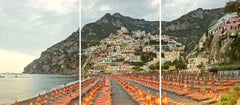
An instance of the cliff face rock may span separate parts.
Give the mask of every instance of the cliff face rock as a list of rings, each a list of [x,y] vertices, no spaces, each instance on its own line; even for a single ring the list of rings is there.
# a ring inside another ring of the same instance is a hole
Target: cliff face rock
[[[88,47],[89,46],[97,44],[100,40],[108,36],[109,36],[110,33],[115,33],[117,29],[119,29],[123,26],[130,30],[140,30],[152,33],[153,34],[159,34],[159,21],[146,21],[143,19],[136,19],[126,16],[124,16],[119,13],[115,13],[111,15],[110,13],[106,13],[105,15],[95,22],[87,24],[82,28],[81,33],[81,41],[82,47],[83,49]]]
[[[40,58],[39,58],[35,60],[31,63],[25,67],[23,73],[28,73],[47,74],[78,74],[79,72],[79,31],[76,31],[66,39],[54,45],[46,50],[42,52]]]
[[[201,8],[200,8],[186,14],[175,20],[169,22],[165,21],[162,22],[162,32],[163,36],[164,34],[168,35],[172,37],[177,41],[182,43],[187,46],[186,47],[187,52],[190,52],[194,47],[200,39],[202,35],[206,32],[208,28],[212,26],[219,18],[223,16],[223,8],[215,9],[207,10],[209,9],[204,10]]]
[[[236,30],[226,30],[226,32],[224,35],[224,36],[220,34],[220,31],[217,32],[213,34],[208,35],[205,33],[200,40],[198,44],[195,48],[193,53],[195,57],[200,55],[204,55],[208,56],[209,60],[209,64],[228,63],[230,63],[239,62],[240,56],[240,34],[236,34],[236,36],[229,36],[230,34],[230,32],[239,32]]]

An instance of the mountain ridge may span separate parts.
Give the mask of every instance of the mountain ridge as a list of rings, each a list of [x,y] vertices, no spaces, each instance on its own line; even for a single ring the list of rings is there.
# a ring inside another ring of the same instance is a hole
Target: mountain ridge
[[[198,8],[198,9],[191,11],[174,20],[170,21],[161,21],[162,23],[162,27],[161,31],[162,35],[168,35],[172,37],[177,41],[183,43],[188,49],[185,50],[188,52],[192,51],[195,46],[201,37],[203,33],[216,22],[219,18],[223,16],[223,8],[210,9],[206,9]]]
[[[159,34],[159,21],[145,21],[145,19],[142,19],[132,18],[128,16],[124,16],[119,13],[115,13],[111,14],[110,13],[106,13],[106,14],[95,22],[90,23],[83,26],[81,31],[82,47],[83,49],[93,45],[95,45],[102,39],[106,37],[111,33],[115,33],[116,31],[122,27],[125,27],[130,30],[141,30],[152,33],[157,34]]]

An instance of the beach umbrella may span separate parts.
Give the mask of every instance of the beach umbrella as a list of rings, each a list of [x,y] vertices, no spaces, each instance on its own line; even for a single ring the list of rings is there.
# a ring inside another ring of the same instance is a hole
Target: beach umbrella
[[[145,105],[151,105],[151,95],[149,89],[145,100]]]
[[[140,87],[139,86],[138,91],[139,101],[142,101],[143,99],[143,92],[142,92]]]
[[[184,91],[187,92],[188,92],[188,88],[187,84],[184,84]]]
[[[30,101],[29,105],[33,105],[33,100],[31,98]]]
[[[41,105],[41,97],[39,93],[37,99],[36,103],[37,105]]]
[[[86,94],[86,96],[83,100],[83,104],[81,105],[90,105],[89,98],[88,99],[88,94]],[[70,97],[71,97],[71,96],[70,95]]]
[[[233,71],[232,74],[232,79],[235,79],[235,75]]]
[[[14,105],[18,105],[18,104],[17,100],[16,100]]]
[[[222,89],[223,87],[223,83],[224,85],[223,79],[220,79],[220,84]]]
[[[45,103],[48,102],[48,93],[46,91],[45,97],[44,103],[45,101]]]
[[[58,89],[56,89],[55,96],[56,97],[58,97]]]
[[[54,95],[54,90],[52,90],[51,99],[52,100],[54,100],[55,96]]]
[[[60,89],[59,97],[60,96],[62,96],[62,89]]]
[[[238,79],[240,76],[240,71],[238,71]]]
[[[230,76],[230,74],[232,73],[228,72],[228,76]]]
[[[63,94],[66,94],[66,87],[64,87]]]
[[[160,105],[169,105],[168,98],[167,100],[166,92],[164,92],[162,98],[162,104]]]
[[[208,80],[211,80],[211,74],[212,73],[208,72]]]
[[[160,98],[158,93],[157,91],[155,98],[155,104],[153,105],[160,105]]]

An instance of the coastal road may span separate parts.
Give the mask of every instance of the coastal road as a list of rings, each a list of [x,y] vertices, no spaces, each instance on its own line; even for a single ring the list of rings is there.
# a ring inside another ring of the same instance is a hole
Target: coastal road
[[[110,79],[112,87],[112,91],[113,91],[111,95],[113,105],[138,105],[125,90],[114,80],[112,79]]]

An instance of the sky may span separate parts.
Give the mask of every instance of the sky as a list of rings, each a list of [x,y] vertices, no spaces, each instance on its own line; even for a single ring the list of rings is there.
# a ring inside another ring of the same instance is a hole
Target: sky
[[[83,26],[86,24],[91,23],[96,21],[106,14],[106,13],[110,13],[112,14],[117,12],[125,16],[129,16],[133,18],[137,18],[144,19],[150,21],[154,21],[159,20],[160,10],[160,0],[82,0],[81,3],[81,26]]]
[[[174,20],[191,11],[200,8],[207,9],[220,8],[224,7],[229,0],[161,0],[161,20],[164,21],[170,21]]]
[[[39,58],[42,51],[43,51],[55,44],[65,39],[78,29],[79,25],[79,0],[0,0],[0,61],[0,72],[22,72],[24,67],[35,59]]]

